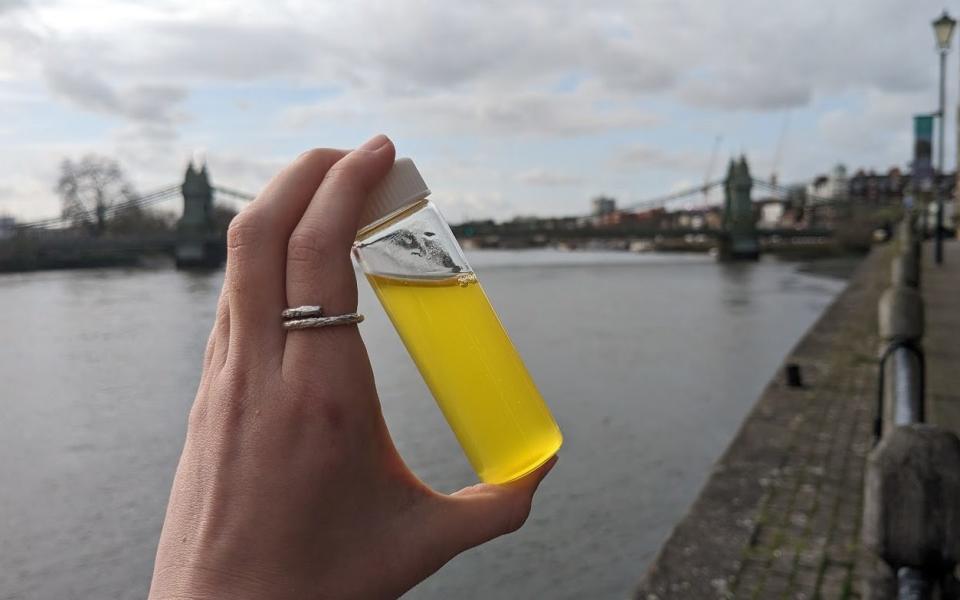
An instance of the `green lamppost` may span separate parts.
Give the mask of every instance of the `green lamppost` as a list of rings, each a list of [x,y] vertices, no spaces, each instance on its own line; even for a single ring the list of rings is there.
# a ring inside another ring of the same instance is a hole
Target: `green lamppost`
[[[937,206],[935,240],[935,260],[938,265],[943,262],[943,221],[944,205],[943,194],[939,184],[939,178],[942,177],[944,164],[945,98],[945,73],[946,57],[949,51],[952,35],[956,22],[944,9],[943,14],[933,22],[933,26],[940,57],[939,106],[939,119],[940,119],[937,162],[937,185],[935,185]]]

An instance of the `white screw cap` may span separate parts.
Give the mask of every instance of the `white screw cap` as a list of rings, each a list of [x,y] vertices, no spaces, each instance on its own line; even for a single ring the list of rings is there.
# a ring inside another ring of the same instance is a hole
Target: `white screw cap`
[[[393,213],[427,197],[430,191],[413,161],[409,158],[399,158],[383,180],[368,196],[367,203],[361,215],[360,224],[360,230],[381,220]]]

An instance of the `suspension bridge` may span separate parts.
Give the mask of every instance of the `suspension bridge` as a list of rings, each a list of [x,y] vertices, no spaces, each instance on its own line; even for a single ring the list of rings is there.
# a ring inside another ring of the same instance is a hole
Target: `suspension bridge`
[[[782,244],[809,244],[831,239],[836,234],[836,224],[818,225],[809,217],[804,227],[758,229],[753,191],[755,187],[767,198],[787,199],[791,188],[751,177],[745,158],[731,161],[725,178],[639,201],[622,208],[617,213],[628,216],[623,223],[600,226],[584,218],[542,219],[531,222],[467,223],[452,227],[457,236],[474,245],[541,245],[551,243],[581,244],[586,240],[683,240],[695,237],[700,247],[705,243],[717,249],[721,259],[754,259],[773,239]],[[227,203],[252,201],[254,194],[211,183],[206,166],[189,165],[182,183],[165,186],[107,207],[103,215],[108,220],[132,210],[154,209],[182,202],[182,211],[174,229],[152,233],[94,236],[76,226],[76,217],[59,216],[17,224],[13,237],[0,241],[0,270],[25,270],[134,263],[147,254],[173,255],[179,268],[214,268],[221,265],[225,257],[225,224],[215,222],[215,206]],[[811,215],[836,204],[831,200],[807,194],[804,201]],[[718,218],[713,224],[691,226],[689,215],[712,210]],[[711,192],[722,188],[722,202],[711,201]],[[680,244],[679,248],[692,249],[697,244]]]
[[[134,263],[146,255],[169,255],[174,257],[179,268],[214,268],[221,265],[225,257],[225,227],[219,226],[215,218],[215,207],[237,200],[244,202],[252,200],[255,195],[227,187],[212,185],[205,165],[198,168],[190,164],[181,183],[164,186],[147,193],[134,196],[114,204],[95,215],[86,215],[89,219],[100,218],[108,222],[125,214],[164,207],[174,208],[181,202],[182,210],[174,228],[163,231],[93,236],[84,227],[77,227],[78,216],[74,214],[36,220],[17,224],[11,238],[0,242],[0,270],[31,270],[37,268],[65,268],[85,266],[101,266]]]
[[[857,246],[867,244],[875,224],[869,220],[837,219],[838,215],[848,211],[849,203],[811,194],[804,190],[799,199],[793,199],[799,186],[785,186],[752,177],[744,157],[730,161],[726,177],[629,204],[616,212],[614,222],[606,221],[603,216],[519,221],[498,224],[487,221],[462,224],[454,227],[456,235],[474,245],[524,247],[559,243],[573,248],[601,240],[627,247],[638,241],[653,241],[647,247],[682,250],[715,249],[722,260],[756,259],[762,250],[835,245],[838,231],[859,227]],[[796,200],[806,212],[802,226],[758,228],[757,223],[757,204],[770,199],[784,202]],[[722,189],[722,200],[713,201],[711,191]],[[846,243],[850,241],[850,235],[843,235]]]

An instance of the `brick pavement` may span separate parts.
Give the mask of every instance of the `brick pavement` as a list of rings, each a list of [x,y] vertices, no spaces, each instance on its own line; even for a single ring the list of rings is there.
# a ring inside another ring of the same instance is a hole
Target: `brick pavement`
[[[960,367],[960,241],[948,241],[944,247],[944,262],[941,266],[934,265],[932,244],[927,243],[923,249],[921,285],[925,308],[925,334],[923,343],[927,364],[927,409],[930,422],[960,432],[960,378],[957,374]]]
[[[752,599],[801,598],[857,599],[862,597],[861,581],[868,568],[868,557],[859,548],[864,463],[870,448],[877,372],[877,301],[889,282],[890,247],[880,247],[864,260],[851,282],[786,359],[802,366],[806,388],[786,388],[781,372],[770,383],[712,473],[689,513],[675,528],[642,581],[635,597],[647,600],[675,598],[745,598]],[[951,395],[950,413],[960,417],[960,398]]]

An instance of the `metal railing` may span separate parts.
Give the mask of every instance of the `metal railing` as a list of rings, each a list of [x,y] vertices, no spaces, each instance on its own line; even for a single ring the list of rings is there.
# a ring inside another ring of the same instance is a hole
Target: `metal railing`
[[[868,459],[865,481],[863,543],[876,557],[877,572],[866,575],[866,597],[876,600],[895,597],[901,600],[924,600],[932,598],[955,598],[952,574],[960,555],[960,440],[951,432],[925,424],[925,360],[922,342],[924,330],[924,308],[920,291],[920,245],[911,220],[908,216],[898,229],[896,252],[891,265],[891,285],[882,295],[879,305],[879,328],[882,344],[879,354],[874,448]]]
[[[889,395],[892,400],[892,417],[885,420],[895,426],[906,425],[925,422],[924,398],[925,394],[925,360],[922,348],[912,340],[898,340],[890,343],[883,352],[879,360],[878,377],[878,396],[877,407],[878,415],[882,415],[885,407],[885,396]],[[884,416],[878,416],[875,429],[875,443],[879,441],[883,433]],[[887,363],[892,363],[888,369]]]
[[[891,263],[891,285],[881,297],[879,304],[879,333],[883,341],[879,358],[875,430],[875,443],[894,427],[925,422],[924,400],[925,394],[925,360],[921,342],[924,331],[924,315],[922,298],[919,292],[920,251],[909,219],[899,229],[897,239],[898,248]]]

